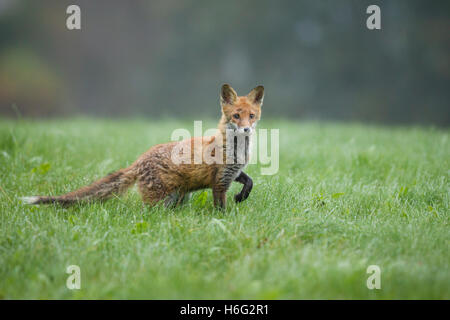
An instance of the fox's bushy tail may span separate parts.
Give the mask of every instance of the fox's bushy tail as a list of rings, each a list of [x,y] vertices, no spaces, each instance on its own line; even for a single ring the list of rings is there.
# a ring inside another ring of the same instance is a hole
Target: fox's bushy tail
[[[64,205],[68,205],[83,201],[105,200],[115,195],[119,195],[123,193],[136,182],[137,176],[133,166],[129,167],[110,174],[103,178],[72,192],[59,196],[51,197],[53,196],[43,196],[23,197],[22,200],[29,204],[43,204],[58,203]]]

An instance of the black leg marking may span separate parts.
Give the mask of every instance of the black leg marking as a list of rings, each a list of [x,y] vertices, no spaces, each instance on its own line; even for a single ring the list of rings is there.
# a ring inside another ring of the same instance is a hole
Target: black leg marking
[[[236,194],[234,198],[237,203],[241,202],[247,199],[251,191],[253,186],[253,182],[251,178],[246,174],[242,171],[239,175],[235,180],[236,181],[241,183],[244,185],[240,193]]]

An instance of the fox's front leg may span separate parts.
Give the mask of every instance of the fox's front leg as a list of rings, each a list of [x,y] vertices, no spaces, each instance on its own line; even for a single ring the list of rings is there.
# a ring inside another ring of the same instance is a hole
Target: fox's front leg
[[[213,192],[214,206],[221,209],[225,209],[226,205],[226,188],[224,188],[220,186],[217,186],[213,187]]]
[[[251,178],[246,174],[242,171],[241,172],[235,180],[235,181],[239,182],[243,184],[243,187],[240,193],[239,193],[234,196],[235,202],[239,203],[247,199],[251,191],[253,186],[253,182]]]

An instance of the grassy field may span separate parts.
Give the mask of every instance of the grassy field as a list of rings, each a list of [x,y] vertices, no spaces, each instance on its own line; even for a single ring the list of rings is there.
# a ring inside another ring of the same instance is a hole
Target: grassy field
[[[248,166],[247,171],[254,181],[254,188],[248,200],[236,206],[231,198],[242,186],[235,183],[228,194],[228,208],[224,213],[213,209],[211,191],[198,191],[185,206],[175,209],[143,207],[136,190],[132,188],[126,196],[101,204],[88,204],[65,208],[54,206],[26,206],[19,201],[20,196],[58,194],[75,189],[134,161],[137,156],[154,144],[169,141],[173,129],[184,127],[192,131],[193,123],[189,121],[99,120],[77,119],[32,122],[0,120],[0,299],[102,298],[197,299],[345,299],[450,298],[449,209],[449,176],[450,144],[448,130],[416,127],[386,127],[366,125],[277,121],[261,120],[260,128],[280,128],[280,171],[274,176],[261,176],[259,165]],[[69,290],[66,286],[66,267],[77,264],[81,269],[81,290]],[[369,290],[366,285],[368,265],[378,265],[381,269],[381,290]],[[210,122],[203,128],[214,127],[216,122]]]

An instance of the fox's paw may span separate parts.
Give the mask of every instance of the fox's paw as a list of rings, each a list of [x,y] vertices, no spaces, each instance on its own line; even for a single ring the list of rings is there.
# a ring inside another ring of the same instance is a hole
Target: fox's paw
[[[241,201],[245,200],[242,193],[239,193],[235,195],[234,198],[235,202],[238,203],[243,202]]]

